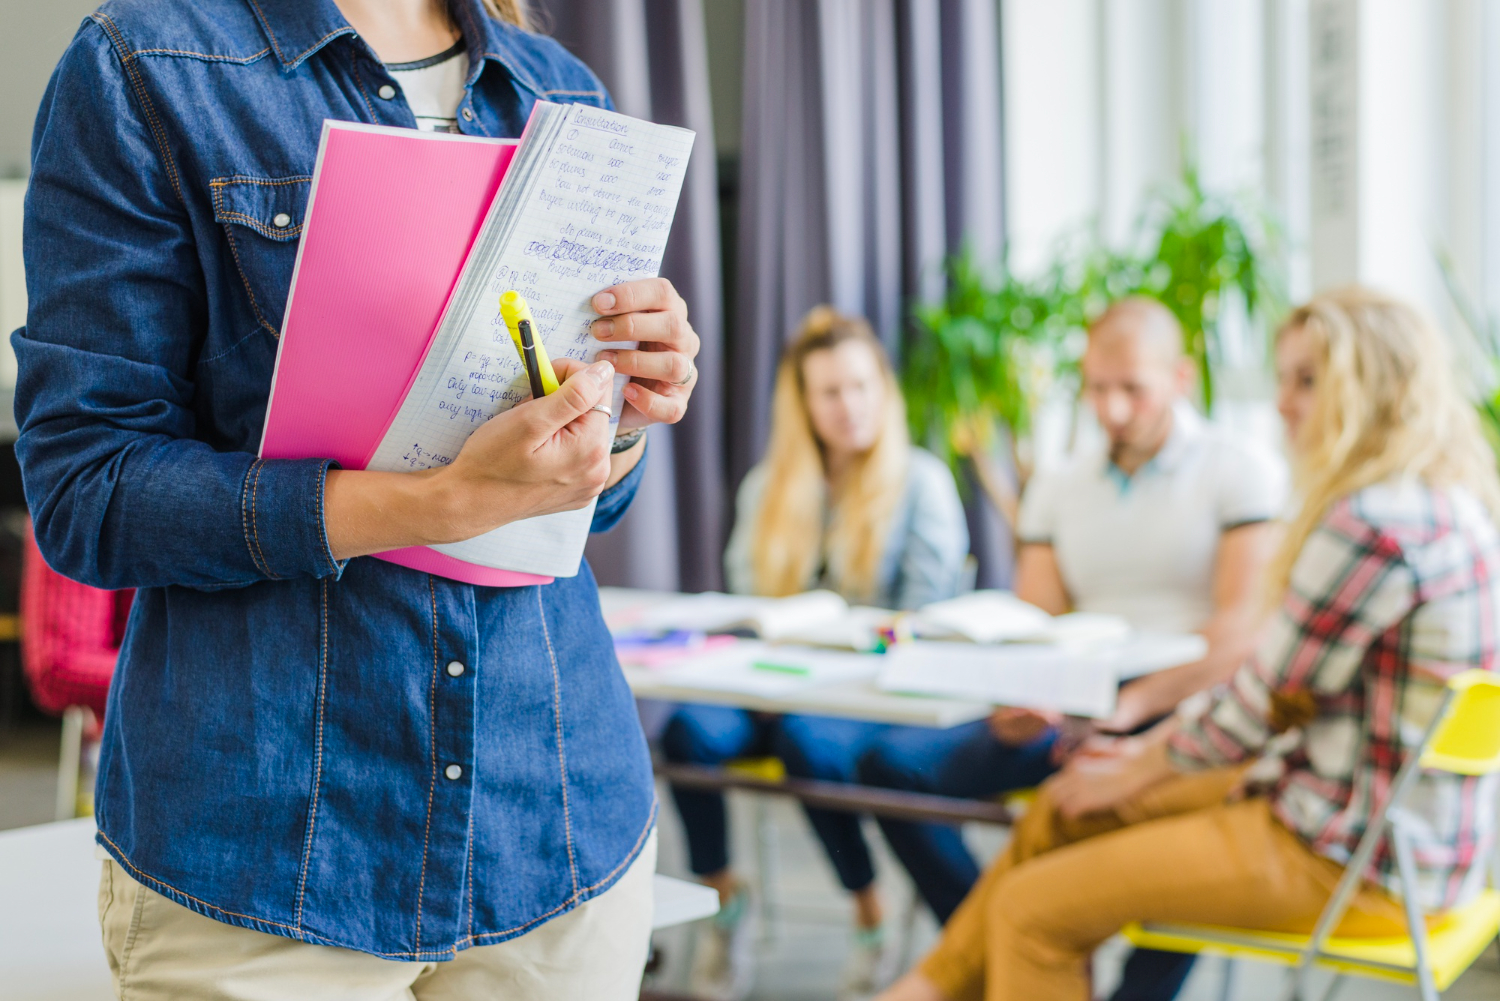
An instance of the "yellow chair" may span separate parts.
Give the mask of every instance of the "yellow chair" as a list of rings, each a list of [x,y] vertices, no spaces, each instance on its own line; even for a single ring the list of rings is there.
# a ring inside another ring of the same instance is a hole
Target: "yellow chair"
[[[1418,769],[1439,770],[1470,777],[1500,772],[1500,675],[1473,669],[1453,678],[1420,746],[1397,773],[1388,800],[1368,828],[1311,935],[1283,934],[1224,927],[1157,923],[1128,925],[1122,932],[1137,947],[1194,954],[1205,953],[1278,962],[1291,966],[1284,998],[1302,998],[1308,970],[1315,964],[1345,974],[1417,984],[1424,1001],[1434,1001],[1500,934],[1500,891],[1493,886],[1465,905],[1447,912],[1428,925],[1415,900],[1415,865],[1407,815],[1399,802]],[[1392,842],[1410,935],[1394,938],[1341,938],[1332,936],[1378,845],[1388,836]]]

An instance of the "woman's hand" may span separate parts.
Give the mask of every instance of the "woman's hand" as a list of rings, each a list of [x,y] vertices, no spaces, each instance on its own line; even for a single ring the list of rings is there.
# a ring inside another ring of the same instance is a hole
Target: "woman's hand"
[[[593,297],[592,306],[602,317],[592,322],[592,334],[603,342],[639,341],[635,350],[606,350],[598,357],[612,363],[618,372],[633,379],[624,389],[626,406],[618,428],[623,431],[658,423],[677,423],[683,416],[698,376],[694,361],[701,343],[688,321],[686,304],[667,279],[656,278],[623,283],[603,290]]]
[[[605,360],[571,370],[557,391],[538,400],[529,400],[485,422],[467,439],[455,460],[438,474],[451,499],[448,506],[458,538],[470,538],[511,521],[580,508],[602,492],[609,474],[609,418],[604,412],[590,409],[596,405],[607,407],[615,369]]]
[[[1097,736],[1086,742],[1072,757],[1066,767],[1048,783],[1059,812],[1065,817],[1072,818],[1111,809],[1176,773],[1166,755],[1166,742],[1147,737],[1106,738]]]
[[[331,554],[337,560],[416,545],[462,541],[519,519],[582,507],[603,490],[611,474],[609,420],[605,413],[590,408],[607,403],[615,371],[608,362],[600,362],[573,371],[557,391],[539,400],[529,400],[485,422],[470,436],[451,465],[418,473],[329,470],[325,488],[325,529]]]

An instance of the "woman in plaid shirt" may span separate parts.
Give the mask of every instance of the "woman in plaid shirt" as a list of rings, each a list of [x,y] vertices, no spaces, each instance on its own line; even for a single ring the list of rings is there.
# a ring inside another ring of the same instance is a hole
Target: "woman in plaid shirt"
[[[1305,932],[1311,929],[1371,817],[1383,803],[1394,776],[1432,718],[1447,678],[1469,668],[1495,669],[1500,646],[1500,541],[1493,521],[1500,502],[1495,460],[1456,381],[1446,342],[1409,307],[1361,288],[1325,293],[1294,312],[1277,336],[1278,407],[1286,422],[1302,505],[1289,524],[1270,578],[1277,606],[1256,654],[1200,715],[1172,720],[1145,736],[1098,744],[1047,785],[1004,852],[951,920],[934,952],[884,996],[884,1001],[1087,999],[1089,953],[1129,921],[1174,921]],[[1431,772],[1412,784],[1406,806],[1426,823],[1415,844],[1422,907],[1433,911],[1461,904],[1481,889],[1495,830],[1495,781]],[[1378,854],[1338,931],[1345,935],[1405,935],[1392,857]],[[1270,750],[1279,751],[1285,763],[1275,783],[1244,796],[1246,763]]]

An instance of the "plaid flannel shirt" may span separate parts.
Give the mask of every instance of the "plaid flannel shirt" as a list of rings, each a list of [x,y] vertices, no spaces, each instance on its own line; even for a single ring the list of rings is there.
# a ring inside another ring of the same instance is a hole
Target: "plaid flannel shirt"
[[[1374,485],[1339,501],[1309,538],[1293,568],[1288,591],[1257,652],[1199,717],[1185,720],[1168,747],[1175,766],[1184,771],[1231,764],[1258,755],[1276,735],[1272,721],[1279,706],[1304,702],[1316,715],[1301,725],[1270,796],[1277,817],[1319,854],[1346,864],[1375,812],[1385,803],[1393,778],[1435,714],[1447,677],[1474,667],[1496,670],[1500,624],[1500,541],[1490,516],[1471,494],[1408,482]],[[1497,776],[1476,778],[1424,771],[1409,786],[1403,806],[1419,821],[1413,833],[1421,903],[1428,909],[1451,908],[1481,890],[1496,827]],[[1365,877],[1399,895],[1394,856],[1385,843]]]

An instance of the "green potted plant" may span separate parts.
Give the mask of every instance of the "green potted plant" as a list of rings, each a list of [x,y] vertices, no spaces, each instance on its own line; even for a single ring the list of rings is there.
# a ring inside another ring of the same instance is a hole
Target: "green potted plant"
[[[1013,527],[1019,491],[1028,473],[1024,445],[1035,409],[1057,381],[1075,372],[1087,323],[1114,299],[1135,294],[1156,297],[1171,309],[1183,325],[1187,350],[1197,365],[1204,408],[1213,407],[1215,369],[1222,357],[1218,342],[1220,301],[1227,288],[1236,287],[1253,317],[1280,300],[1270,226],[1227,200],[1204,193],[1195,171],[1187,168],[1179,185],[1148,199],[1131,251],[1110,250],[1091,232],[1060,244],[1049,267],[1033,280],[1017,276],[1003,259],[989,274],[967,251],[948,261],[946,294],[939,302],[914,304],[904,349],[902,383],[914,439],[955,465],[970,463],[982,488]]]

